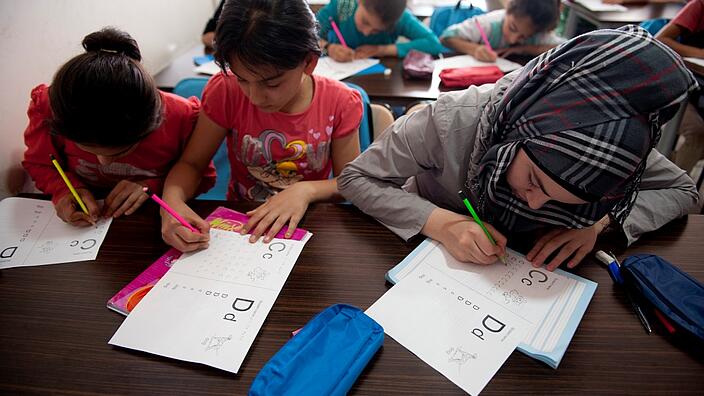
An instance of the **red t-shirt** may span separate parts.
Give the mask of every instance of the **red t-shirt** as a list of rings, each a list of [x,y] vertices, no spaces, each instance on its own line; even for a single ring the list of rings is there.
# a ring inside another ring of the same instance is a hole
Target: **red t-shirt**
[[[28,111],[29,124],[24,133],[25,143],[27,147],[22,164],[34,181],[38,189],[51,195],[54,202],[70,191],[50,161],[50,153],[56,157],[75,188],[84,187],[89,189],[97,196],[106,195],[120,180],[142,181],[155,193],[161,192],[165,178],[182,153],[192,133],[199,112],[200,104],[196,98],[185,99],[169,93],[160,92],[162,103],[163,119],[161,125],[140,141],[133,151],[109,164],[101,165],[95,155],[78,148],[75,143],[62,137],[51,134],[49,123],[52,117],[48,94],[48,86],[42,84],[34,88],[31,93],[31,100]],[[215,169],[211,162],[204,175],[200,188],[201,192],[209,190],[215,184]]]
[[[357,131],[361,121],[363,110],[361,97],[358,92],[337,81],[314,75],[314,96],[307,110],[297,114],[277,113],[266,113],[254,106],[240,88],[236,76],[229,74],[223,76],[222,72],[212,76],[203,93],[202,105],[204,113],[218,125],[228,130],[227,141],[231,171],[228,199],[233,200],[243,199],[260,201],[300,180],[323,180],[329,178],[332,170],[331,143],[336,139],[341,138]]]
[[[704,31],[704,0],[694,0],[687,3],[679,12],[673,20],[672,22],[681,27],[685,28],[690,33],[698,33]]]

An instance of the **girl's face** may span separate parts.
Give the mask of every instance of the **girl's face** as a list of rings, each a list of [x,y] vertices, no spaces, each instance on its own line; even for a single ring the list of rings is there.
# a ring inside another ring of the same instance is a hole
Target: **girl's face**
[[[251,103],[264,112],[270,113],[284,111],[295,103],[299,96],[306,75],[311,75],[317,64],[318,57],[312,56],[294,69],[282,71],[270,66],[264,66],[255,73],[236,59],[230,62],[230,69],[236,76],[240,87]]]
[[[104,165],[108,165],[119,159],[128,155],[134,151],[139,144],[139,141],[138,143],[122,147],[106,147],[91,145],[80,144],[76,143],[76,146],[80,149],[89,153],[96,155],[97,158],[100,164]]]
[[[534,27],[531,19],[527,16],[519,16],[512,14],[506,13],[504,19],[502,26],[502,34],[507,43],[511,45],[522,43],[534,34],[535,34],[535,27]]]
[[[355,25],[358,31],[362,33],[363,35],[368,36],[383,32],[388,28],[378,15],[369,11],[360,1],[354,16]]]
[[[555,201],[570,204],[584,204],[588,202],[579,198],[562,187],[545,173],[529,158],[522,147],[515,156],[506,173],[506,180],[514,195],[528,204],[531,209],[539,209],[548,201]]]

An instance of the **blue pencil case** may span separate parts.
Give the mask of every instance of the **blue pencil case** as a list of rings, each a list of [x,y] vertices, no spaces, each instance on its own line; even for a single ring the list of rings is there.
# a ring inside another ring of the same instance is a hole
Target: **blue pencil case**
[[[704,286],[689,275],[659,256],[648,254],[628,256],[623,262],[622,271],[627,286],[633,287],[646,300],[678,328],[683,329],[700,340],[704,342]]]
[[[277,395],[345,395],[350,389],[367,364],[382,345],[384,336],[383,328],[358,308],[344,304],[336,304],[326,309],[314,317],[269,360],[255,378],[248,394],[252,396]]]

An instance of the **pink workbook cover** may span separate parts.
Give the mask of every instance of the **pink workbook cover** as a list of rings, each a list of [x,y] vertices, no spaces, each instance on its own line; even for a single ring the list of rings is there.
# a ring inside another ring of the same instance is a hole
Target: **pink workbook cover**
[[[182,253],[174,248],[170,248],[165,254],[160,257],[145,270],[110,299],[107,304],[108,308],[127,316],[129,313],[169,269],[172,265],[174,261],[180,257]],[[210,224],[211,228],[235,232],[239,232],[242,226],[246,224],[249,217],[242,213],[223,207],[217,207],[206,219]],[[297,240],[302,240],[308,232],[305,229],[297,228],[290,239]],[[278,238],[283,238],[287,229],[285,226],[276,236]]]

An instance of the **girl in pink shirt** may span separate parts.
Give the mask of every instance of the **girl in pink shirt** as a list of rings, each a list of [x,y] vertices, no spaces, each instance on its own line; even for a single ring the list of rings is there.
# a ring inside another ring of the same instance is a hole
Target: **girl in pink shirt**
[[[252,218],[243,228],[242,233],[251,232],[250,242],[263,236],[266,243],[284,226],[288,226],[287,237],[295,229],[311,202],[340,199],[335,176],[360,153],[358,132],[363,110],[360,95],[340,82],[312,75],[321,52],[318,43],[315,17],[304,0],[274,0],[264,1],[241,0],[226,2],[217,25],[215,58],[223,70],[209,81],[203,93],[202,107],[192,140],[179,161],[169,173],[164,190],[164,199],[177,211],[202,232],[193,233],[169,216],[162,216],[162,235],[166,242],[182,251],[189,251],[208,246],[208,224],[184,203],[193,196],[201,174],[223,140],[227,138],[231,175],[227,199],[265,201],[262,205],[247,214]]]

